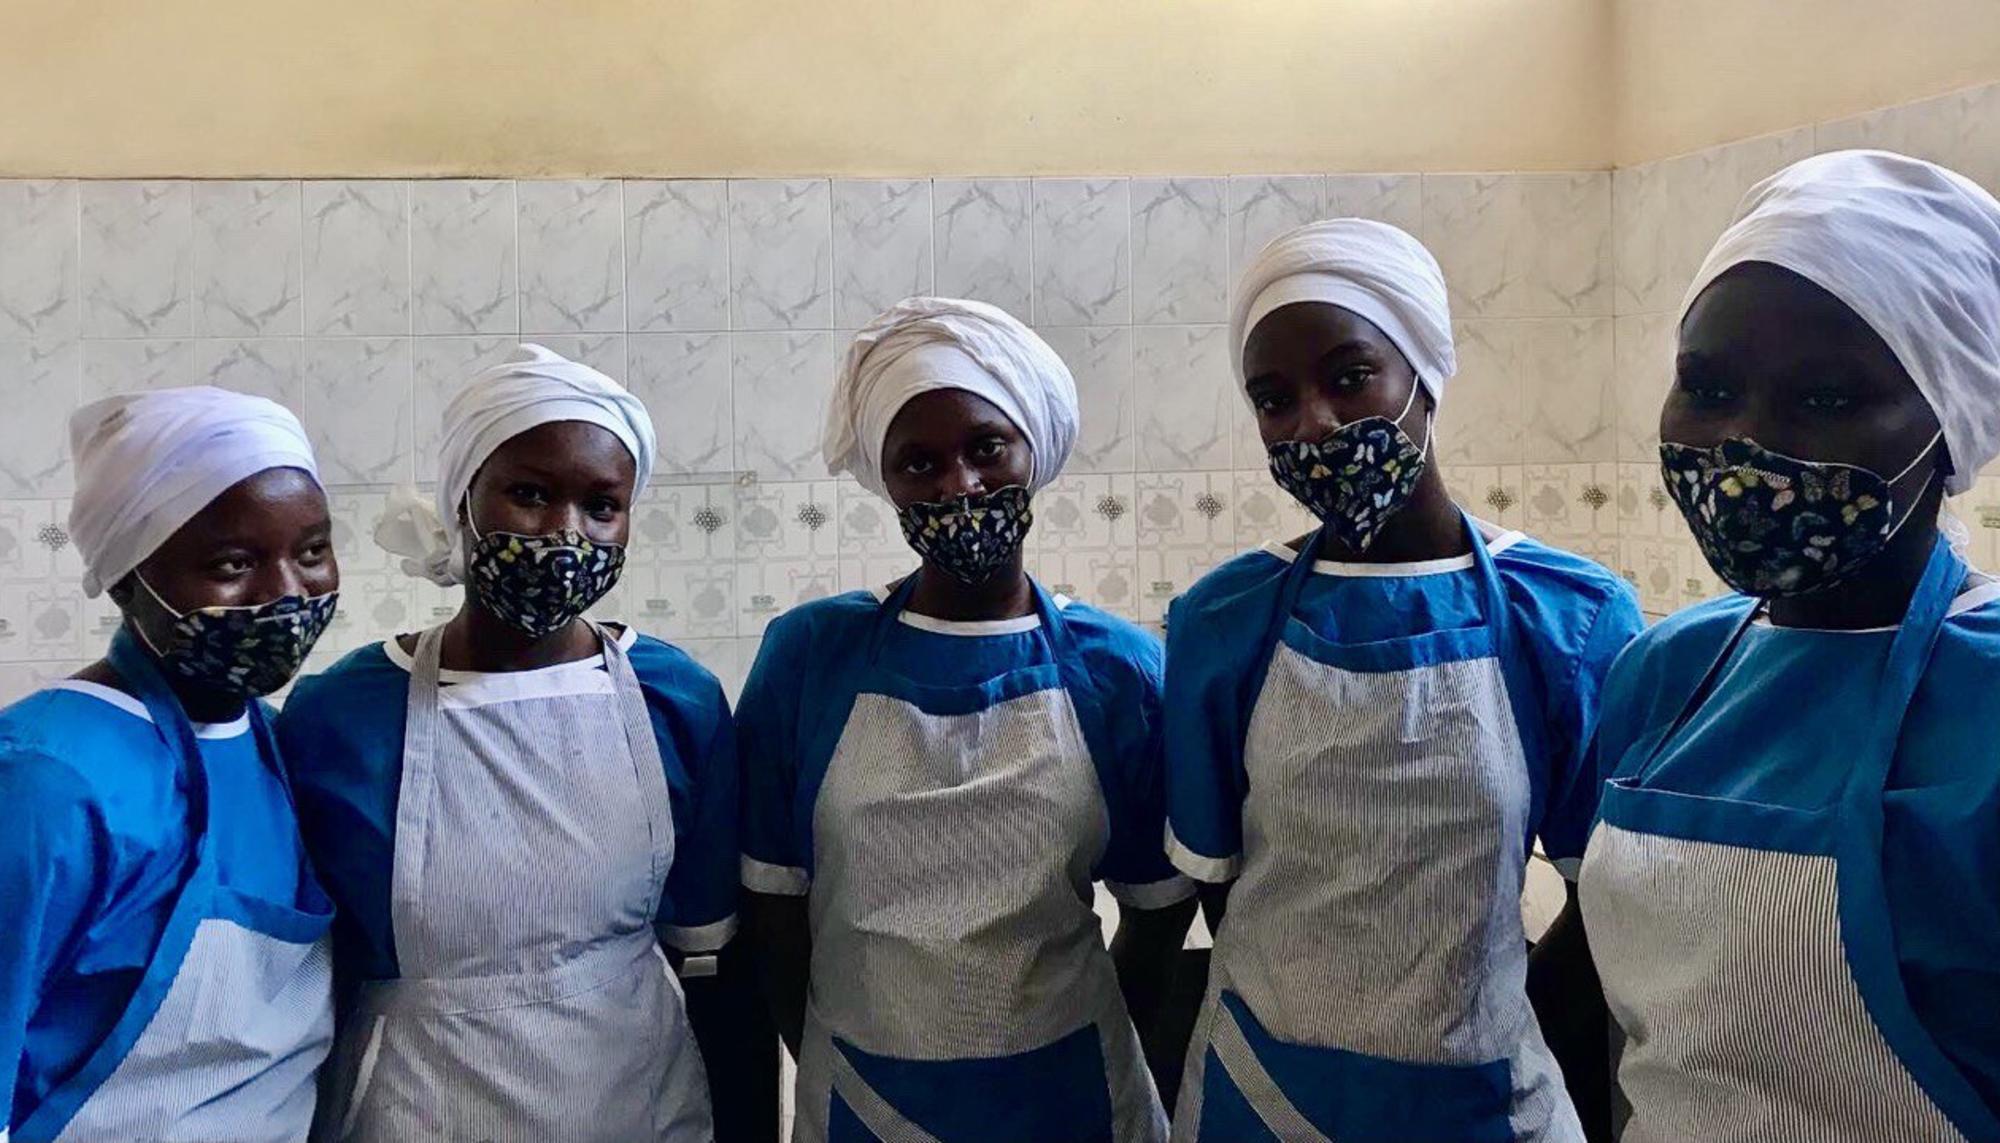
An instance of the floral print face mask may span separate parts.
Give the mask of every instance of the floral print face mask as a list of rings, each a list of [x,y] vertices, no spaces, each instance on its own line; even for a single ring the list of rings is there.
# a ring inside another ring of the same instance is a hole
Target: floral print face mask
[[[336,613],[338,592],[311,597],[286,596],[258,605],[203,607],[183,612],[175,609],[137,573],[133,577],[169,621],[167,633],[157,636],[147,631],[148,623],[136,620],[130,625],[168,673],[221,693],[249,698],[266,696],[282,688],[294,677]]]
[[[1388,520],[1406,504],[1426,469],[1430,431],[1427,417],[1426,444],[1420,449],[1400,427],[1416,401],[1418,386],[1413,384],[1408,402],[1396,419],[1374,416],[1341,425],[1324,441],[1283,441],[1269,447],[1269,467],[1276,482],[1325,524],[1333,537],[1357,553],[1368,550]]]
[[[1733,590],[1763,599],[1807,594],[1838,584],[1880,552],[1909,516],[1906,510],[1899,517],[1891,489],[1936,449],[1941,432],[1897,475],[1886,478],[1866,468],[1838,463],[1805,461],[1767,450],[1749,438],[1731,438],[1709,449],[1667,442],[1661,446],[1662,472],[1668,490],[1694,534],[1708,564]],[[1933,472],[1912,497],[1913,504],[1928,488]]]
[[[625,562],[626,546],[594,542],[574,528],[540,536],[495,532],[480,536],[474,527],[472,549],[467,558],[468,581],[478,600],[487,610],[530,637],[540,638],[560,630],[603,598],[617,582]]]
[[[986,582],[1019,551],[1033,522],[1030,490],[1015,484],[989,493],[938,502],[917,502],[897,509],[906,541],[920,556],[964,583],[975,585]]]

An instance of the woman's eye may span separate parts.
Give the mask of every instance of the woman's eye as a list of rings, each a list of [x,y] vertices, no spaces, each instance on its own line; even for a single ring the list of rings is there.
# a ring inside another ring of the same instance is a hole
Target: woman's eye
[[[586,506],[586,510],[593,516],[600,519],[609,519],[614,517],[618,514],[620,507],[617,502],[607,499],[593,500]]]
[[[316,564],[324,561],[331,552],[331,543],[323,540],[310,543],[300,552],[300,557],[303,562],[310,564]]]
[[[989,438],[978,443],[974,449],[975,457],[983,461],[990,461],[996,459],[1004,453],[1006,449],[1005,442],[997,438]]]
[[[250,573],[253,563],[248,557],[238,556],[217,558],[210,566],[211,572],[219,578],[233,578]]]
[[[1815,411],[1826,412],[1842,411],[1852,406],[1853,398],[1843,394],[1823,392],[1807,394],[1802,401],[1806,407]]]
[[[1336,386],[1343,390],[1354,390],[1365,386],[1375,376],[1375,371],[1370,368],[1357,366],[1341,372],[1335,379]]]
[[[1679,385],[1679,390],[1698,405],[1717,405],[1728,402],[1732,395],[1726,387],[1712,383],[1692,382],[1685,382]]]
[[[920,476],[928,474],[933,467],[928,460],[915,459],[906,461],[902,466],[902,471],[909,475]]]
[[[1274,415],[1282,409],[1285,403],[1283,396],[1278,394],[1263,394],[1253,396],[1253,406],[1259,413],[1267,415]]]
[[[545,491],[538,486],[522,484],[510,487],[508,491],[511,498],[518,503],[526,505],[538,505],[544,503],[546,499]]]

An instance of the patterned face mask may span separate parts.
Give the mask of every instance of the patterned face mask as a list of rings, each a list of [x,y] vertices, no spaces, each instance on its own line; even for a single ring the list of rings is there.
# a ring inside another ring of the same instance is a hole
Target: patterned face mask
[[[258,605],[207,607],[178,612],[136,572],[133,578],[170,621],[167,633],[157,639],[147,631],[147,622],[135,621],[130,625],[169,673],[215,691],[246,697],[261,697],[279,690],[294,677],[336,613],[338,592],[312,597],[286,596]]]
[[[969,496],[941,502],[918,502],[897,509],[906,541],[923,558],[963,582],[976,585],[987,581],[1018,552],[1033,522],[1030,490],[1017,484],[978,496]]]
[[[1368,550],[1387,521],[1406,504],[1425,470],[1430,433],[1427,416],[1426,441],[1421,450],[1400,427],[1416,400],[1417,388],[1414,384],[1407,404],[1395,420],[1377,415],[1342,425],[1323,441],[1283,441],[1269,447],[1269,467],[1276,482],[1324,523],[1335,538],[1357,553]]]
[[[1772,452],[1745,438],[1731,438],[1710,449],[1671,443],[1661,445],[1662,471],[1667,489],[1692,530],[1708,563],[1722,580],[1738,592],[1762,598],[1802,595],[1838,584],[1882,550],[1909,517],[1906,511],[1899,517],[1891,489],[1930,454],[1941,438],[1941,432],[1897,476],[1886,478],[1866,468],[1837,463],[1805,461]],[[1931,477],[1927,475],[1912,504],[1927,490]]]
[[[617,582],[625,560],[625,545],[597,543],[572,528],[542,536],[497,532],[481,536],[471,527],[472,549],[467,558],[468,581],[482,605],[509,625],[537,639],[562,629],[603,598]]]

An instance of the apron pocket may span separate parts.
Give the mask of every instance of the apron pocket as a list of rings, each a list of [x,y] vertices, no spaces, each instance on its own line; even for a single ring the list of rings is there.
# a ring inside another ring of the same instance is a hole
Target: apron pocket
[[[854,1075],[907,1122],[938,1138],[960,1143],[1019,1143],[1024,1140],[1083,1143],[1114,1143],[1112,1111],[1104,1053],[1096,1025],[1088,1025],[1046,1046],[1008,1057],[939,1061],[898,1059],[874,1055],[834,1037],[831,1045],[853,1069]],[[836,1084],[829,1107],[830,1141],[874,1139]]]
[[[1224,990],[1204,1066],[1200,1140],[1279,1139],[1277,1128],[1296,1115],[1326,1137],[1345,1143],[1512,1143],[1512,1067],[1507,1059],[1477,1065],[1421,1064],[1377,1058],[1341,1049],[1292,1044],[1268,1034],[1238,995]],[[1224,1023],[1233,1021],[1250,1058],[1223,1059],[1234,1055]],[[1273,1089],[1281,1095],[1281,1101],[1262,1094]]]

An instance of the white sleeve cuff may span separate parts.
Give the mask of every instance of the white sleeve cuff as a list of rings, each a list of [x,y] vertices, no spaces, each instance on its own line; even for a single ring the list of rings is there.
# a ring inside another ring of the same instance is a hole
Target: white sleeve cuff
[[[1194,895],[1196,887],[1188,877],[1175,875],[1155,882],[1135,884],[1105,881],[1104,886],[1120,906],[1140,910],[1148,910],[1165,908],[1185,900]]]
[[[681,953],[690,955],[714,953],[724,947],[734,936],[738,927],[738,919],[733,915],[719,921],[696,927],[665,925],[657,926],[658,935],[662,941]]]
[[[1166,839],[1167,855],[1174,866],[1193,879],[1208,883],[1222,883],[1232,881],[1240,874],[1242,861],[1241,852],[1224,857],[1212,857],[1198,853],[1184,845],[1174,834],[1169,823]]]
[[[810,885],[810,877],[803,868],[770,864],[743,854],[740,859],[740,880],[743,887],[755,892],[784,896],[806,896]]]

